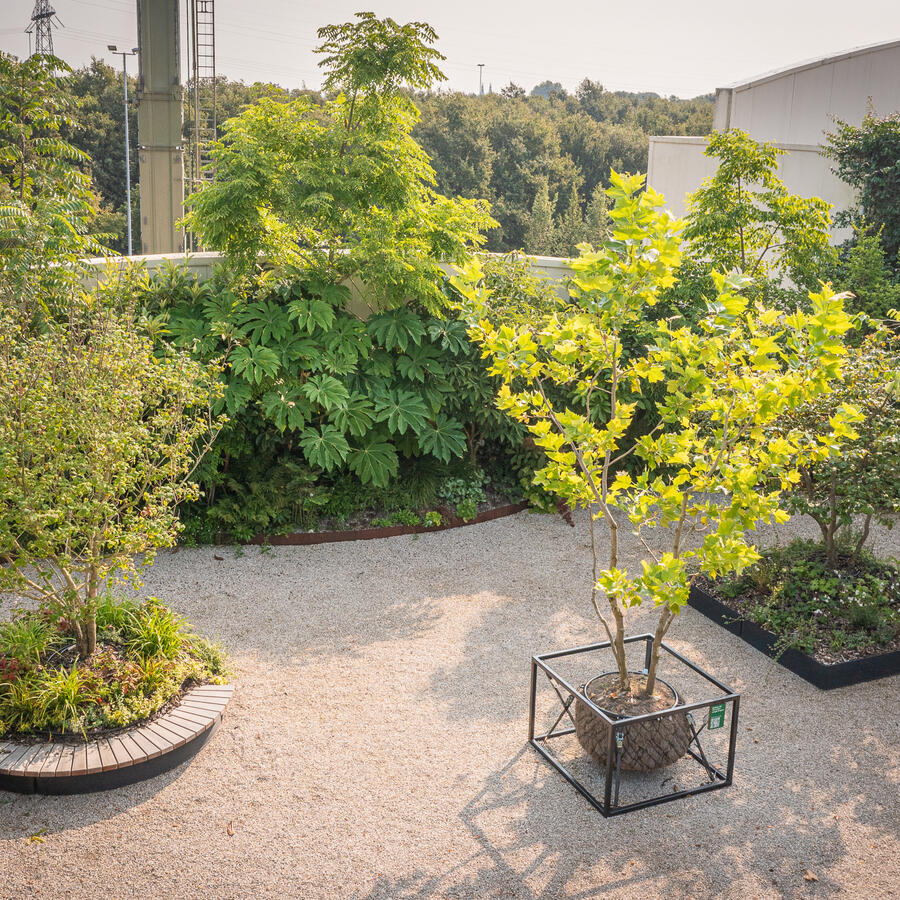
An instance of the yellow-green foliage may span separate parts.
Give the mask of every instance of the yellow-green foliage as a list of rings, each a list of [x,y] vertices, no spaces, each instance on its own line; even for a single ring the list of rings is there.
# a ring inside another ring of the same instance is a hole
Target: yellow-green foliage
[[[827,434],[812,435],[799,429],[772,436],[765,426],[811,397],[825,394],[840,371],[844,349],[840,338],[852,325],[838,296],[827,286],[810,297],[813,312],[788,315],[749,302],[740,292],[746,277],[715,275],[718,296],[696,329],[651,319],[660,291],[672,285],[680,258],[681,223],[662,210],[663,197],[650,189],[642,192],[643,176],[611,176],[613,236],[596,250],[584,244],[575,262],[571,305],[535,323],[513,318],[498,326],[481,313],[488,301],[476,263],[455,279],[475,338],[503,383],[498,400],[500,407],[527,427],[548,458],[535,481],[575,506],[587,507],[610,528],[609,565],[595,565],[595,606],[614,644],[621,647],[623,609],[648,601],[661,609],[656,645],[687,598],[691,576],[701,570],[711,574],[740,570],[759,556],[746,538],[759,521],[786,518],[779,505],[781,491],[797,480],[800,463],[827,455],[841,438],[851,438],[858,412],[846,404],[833,412]],[[648,552],[641,572],[629,572],[618,566],[616,509],[628,517]],[[638,440],[625,442],[639,401],[660,383],[665,388],[656,423]],[[622,331],[641,319],[649,329],[647,346],[626,360],[622,352]],[[585,404],[583,413],[553,403],[561,388],[573,392]],[[617,464],[633,452],[643,463],[639,474],[631,475]],[[616,627],[609,626],[596,601],[596,591],[606,595]],[[667,540],[671,549],[656,550]]]

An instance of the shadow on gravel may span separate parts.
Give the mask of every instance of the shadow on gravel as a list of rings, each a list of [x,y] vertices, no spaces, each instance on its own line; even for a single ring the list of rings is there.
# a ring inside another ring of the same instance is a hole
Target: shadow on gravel
[[[23,794],[0,791],[0,840],[20,840],[24,838],[36,841],[52,834],[83,828],[128,812],[147,802],[178,781],[194,761],[189,760],[181,765],[156,777],[133,785],[92,793],[59,796],[36,794]]]
[[[419,873],[399,879],[381,878],[367,894],[353,893],[352,900],[421,900],[515,898],[522,900],[578,900],[628,892],[644,897],[699,898],[743,896],[846,897],[846,887],[829,877],[829,871],[846,853],[838,819],[850,813],[887,837],[897,831],[893,816],[867,801],[865,787],[853,783],[855,772],[836,764],[829,782],[809,777],[784,785],[777,795],[757,794],[757,802],[749,804],[733,789],[608,820],[596,813],[526,746],[487,780],[459,815],[480,852],[438,874]],[[886,758],[870,757],[873,780]],[[801,803],[788,801],[784,793],[805,798]],[[816,880],[806,881],[805,873],[812,872]]]

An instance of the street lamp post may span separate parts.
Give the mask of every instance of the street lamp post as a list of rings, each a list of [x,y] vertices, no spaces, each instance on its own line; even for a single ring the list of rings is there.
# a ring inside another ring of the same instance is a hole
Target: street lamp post
[[[132,231],[131,184],[130,175],[130,150],[128,108],[127,70],[126,57],[137,55],[139,48],[133,48],[130,52],[124,51],[118,51],[116,45],[108,45],[108,51],[122,56],[123,70],[124,122],[125,126],[125,157],[126,179],[126,204],[128,257],[133,255]]]

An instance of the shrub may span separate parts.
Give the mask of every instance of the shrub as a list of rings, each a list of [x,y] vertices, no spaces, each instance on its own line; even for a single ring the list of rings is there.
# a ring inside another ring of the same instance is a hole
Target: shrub
[[[0,476],[0,588],[28,596],[62,611],[74,632],[81,655],[90,656],[96,645],[96,609],[105,582],[111,575],[135,575],[141,562],[149,563],[156,548],[173,544],[178,530],[177,504],[198,494],[190,475],[215,433],[216,425],[210,414],[210,401],[216,397],[215,374],[180,351],[160,357],[132,321],[99,309],[77,309],[70,321],[43,332],[30,331],[15,315],[0,313]]]

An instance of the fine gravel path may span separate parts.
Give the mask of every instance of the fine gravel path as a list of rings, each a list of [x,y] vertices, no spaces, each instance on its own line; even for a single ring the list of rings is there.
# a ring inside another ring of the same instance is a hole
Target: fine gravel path
[[[573,531],[560,518],[522,514],[496,522],[416,537],[271,550],[207,548],[161,555],[146,579],[145,593],[155,593],[227,646],[234,662],[236,694],[218,734],[193,762],[143,784],[100,794],[71,797],[26,797],[0,792],[0,898],[404,898],[655,898],[890,897],[900,895],[900,677],[825,693],[817,690],[688,608],[672,628],[668,642],[743,693],[735,783],[731,788],[605,820],[525,744],[530,654],[602,639],[589,605],[590,554],[586,519]],[[882,552],[896,552],[899,534],[877,534]],[[629,629],[646,632],[652,616],[638,611]],[[642,555],[631,537],[624,550],[631,565]],[[808,523],[793,523],[790,531],[811,533]]]

